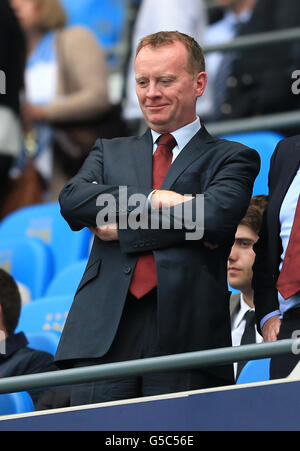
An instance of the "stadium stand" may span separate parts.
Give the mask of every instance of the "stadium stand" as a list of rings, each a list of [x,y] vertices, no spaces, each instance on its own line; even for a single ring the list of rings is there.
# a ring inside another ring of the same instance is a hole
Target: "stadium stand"
[[[59,340],[59,334],[55,332],[49,331],[43,331],[39,332],[30,332],[25,335],[28,341],[28,346],[33,349],[50,353],[54,356],[55,355]]]
[[[38,237],[52,249],[54,262],[54,271],[57,276],[49,286],[46,297],[35,296],[35,301],[23,306],[18,330],[23,330],[30,339],[30,346],[37,342],[33,341],[44,331],[55,332],[58,339],[73,299],[72,295],[60,296],[56,293],[62,288],[59,281],[70,271],[74,261],[78,261],[77,269],[79,275],[81,266],[86,260],[90,246],[91,235],[87,229],[76,233],[70,231],[68,227],[60,216],[58,204],[47,204],[39,206],[30,207],[14,213],[0,223],[0,240],[7,240],[12,237],[31,237]],[[97,20],[97,12],[101,10],[101,16],[105,17],[104,2],[111,12],[114,7],[124,2],[116,0],[109,0],[102,2],[95,0],[78,0],[74,3],[70,0],[62,0],[69,14],[69,24],[84,24],[95,30],[99,40],[108,49],[116,45],[122,33],[122,11],[113,14],[113,22],[102,20]],[[267,194],[267,176],[271,155],[277,143],[284,136],[272,131],[266,131],[230,134],[230,130],[223,138],[240,142],[256,149],[260,154],[262,161],[262,167],[254,186],[253,195],[262,194]],[[23,412],[33,410],[32,401],[27,392],[0,394],[0,415]],[[269,369],[270,359],[260,359],[247,362],[238,379],[237,384],[265,381],[269,379]],[[74,291],[76,283],[73,279],[64,289]],[[41,283],[39,273],[36,273],[28,266],[35,275],[36,282]],[[49,295],[56,292],[55,296]]]
[[[50,248],[42,241],[37,238],[33,238],[29,239],[25,237],[15,238],[11,237],[15,235],[13,231],[8,239],[0,235],[0,267],[13,276],[15,280],[22,283],[29,290],[32,299],[43,296],[53,276],[54,269],[53,264],[53,257]]]
[[[243,144],[255,149],[259,153],[261,160],[261,167],[260,172],[258,176],[255,181],[253,189],[253,196],[264,194],[268,195],[268,175],[271,157],[274,150],[279,141],[285,137],[279,133],[272,131],[266,130],[262,131],[253,132],[230,134],[222,136],[222,138],[242,143]]]
[[[84,259],[70,265],[61,271],[52,281],[48,287],[45,294],[47,297],[60,296],[74,296],[82,276],[87,263],[87,259]]]
[[[14,392],[16,393],[0,394],[0,415],[6,415],[15,414],[34,411],[33,403],[30,395],[26,392]]]
[[[236,383],[238,384],[242,384],[256,382],[265,381],[269,380],[270,357],[269,358],[261,359],[248,361],[242,370],[240,374]]]
[[[71,230],[66,222],[61,216],[58,202],[52,202],[23,208],[14,212],[3,219],[0,225],[0,240],[5,240],[12,237],[15,239],[21,237],[32,237],[39,238],[48,245],[53,254],[54,264],[54,268],[53,275],[55,275],[60,271],[70,264],[81,259],[87,258],[90,249],[91,233],[87,228],[75,233]]]
[[[122,39],[127,20],[128,2],[121,0],[103,0],[100,2],[97,0],[78,0],[75,2],[71,0],[62,0],[62,3],[67,13],[68,25],[81,25],[85,26],[94,32],[95,36],[106,51],[110,51],[114,48],[119,45]],[[108,59],[108,63],[114,64],[114,59]]]
[[[63,328],[67,316],[73,300],[73,296],[59,296],[55,297],[46,297],[40,298],[23,306],[21,312],[19,323],[16,332],[22,331],[26,334],[34,332],[51,331],[60,334]]]

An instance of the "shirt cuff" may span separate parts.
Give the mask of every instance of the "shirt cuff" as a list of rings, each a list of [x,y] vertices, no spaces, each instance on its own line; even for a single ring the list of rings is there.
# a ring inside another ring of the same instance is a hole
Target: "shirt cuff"
[[[281,311],[279,310],[275,310],[277,311],[274,311],[268,314],[263,317],[260,323],[260,327],[262,331],[263,326],[267,320],[274,316],[279,315],[281,316]]]
[[[147,198],[147,203],[149,210],[151,207],[151,200],[152,196],[157,190],[155,189],[151,192],[150,193]]]

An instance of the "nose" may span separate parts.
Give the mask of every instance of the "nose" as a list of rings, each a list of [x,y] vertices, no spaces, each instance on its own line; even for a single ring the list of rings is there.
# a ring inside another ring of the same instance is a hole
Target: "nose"
[[[156,81],[151,81],[148,86],[147,92],[146,94],[148,98],[155,98],[160,96],[161,94],[161,93],[158,87],[157,83],[154,82]]]
[[[229,262],[233,262],[237,260],[238,258],[238,252],[235,245],[233,245],[228,259]]]

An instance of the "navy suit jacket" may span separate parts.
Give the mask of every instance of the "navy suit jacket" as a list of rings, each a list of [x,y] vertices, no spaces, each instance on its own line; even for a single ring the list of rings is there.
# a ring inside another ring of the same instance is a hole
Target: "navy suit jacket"
[[[57,364],[74,359],[95,358],[103,356],[109,348],[115,336],[137,258],[142,252],[153,252],[156,263],[158,283],[158,320],[159,342],[163,354],[172,354],[231,345],[229,306],[229,294],[227,286],[227,260],[238,223],[246,212],[252,192],[253,184],[259,170],[260,160],[257,152],[241,144],[213,138],[202,125],[201,130],[194,136],[171,165],[161,189],[171,190],[183,194],[204,194],[204,237],[196,241],[186,240],[185,229],[156,230],[130,229],[119,230],[119,241],[105,242],[95,237],[87,267],[79,286],[65,325],[56,356]],[[152,137],[149,129],[143,136],[97,141],[80,171],[63,189],[60,196],[62,214],[74,231],[87,226],[95,226],[97,214],[101,208],[95,204],[98,194],[113,194],[116,200],[117,217],[130,214],[133,209],[121,207],[119,196],[119,186],[127,186],[127,196],[138,193],[148,196],[152,189]],[[203,245],[204,240],[217,244],[218,248],[212,251]],[[231,364],[229,369],[223,377],[232,378]],[[98,186],[91,183],[97,180]],[[191,203],[195,206],[195,199]]]
[[[260,330],[260,323],[264,316],[279,309],[278,295],[276,284],[279,274],[279,268],[281,255],[283,251],[280,236],[280,223],[279,216],[282,203],[287,192],[299,168],[300,160],[300,135],[280,140],[272,156],[270,164],[269,177],[269,198],[268,205],[264,214],[263,222],[258,242],[254,245],[254,249],[256,256],[253,271],[253,275],[254,299],[258,330]]]

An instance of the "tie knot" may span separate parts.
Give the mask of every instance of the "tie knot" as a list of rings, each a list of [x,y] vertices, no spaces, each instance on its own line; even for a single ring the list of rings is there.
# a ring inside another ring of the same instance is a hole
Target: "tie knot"
[[[255,323],[255,311],[253,310],[248,310],[245,314],[244,316],[246,320],[247,325],[248,324]]]
[[[170,134],[164,134],[160,136],[159,141],[159,146],[163,145],[164,146],[170,150],[172,150],[176,145],[177,144],[175,138]]]

